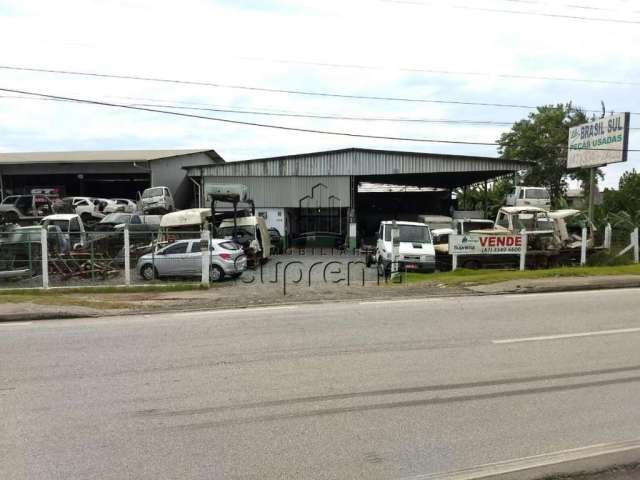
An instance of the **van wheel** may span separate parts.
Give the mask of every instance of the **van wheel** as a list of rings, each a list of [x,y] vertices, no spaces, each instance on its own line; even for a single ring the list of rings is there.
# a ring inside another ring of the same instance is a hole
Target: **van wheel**
[[[156,268],[151,264],[146,264],[141,267],[140,272],[141,277],[146,281],[150,281],[158,277]]]
[[[386,278],[388,277],[390,272],[390,268],[386,267],[383,261],[382,257],[379,257],[377,263],[377,268],[378,276]]]
[[[216,265],[212,265],[210,269],[210,281],[213,282],[218,282],[223,280],[225,275],[225,274],[222,268]]]

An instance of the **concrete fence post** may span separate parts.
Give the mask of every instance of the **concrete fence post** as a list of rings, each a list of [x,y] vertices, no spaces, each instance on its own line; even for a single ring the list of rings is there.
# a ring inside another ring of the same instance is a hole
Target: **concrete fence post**
[[[42,288],[49,288],[48,260],[48,232],[46,226],[41,229],[41,252],[42,284]]]
[[[452,271],[456,271],[458,266],[458,255],[456,254],[452,254]]]
[[[522,247],[520,255],[520,263],[519,267],[520,271],[524,271],[526,267],[526,262],[527,244],[528,240],[526,231],[523,229],[521,232],[521,237]]]
[[[636,227],[632,233],[631,236],[631,242],[633,246],[633,249],[634,263],[640,263],[640,258],[639,233],[639,229]]]
[[[608,224],[605,226],[604,235],[604,239],[603,248],[607,250],[611,250],[612,234],[612,228],[610,223],[606,223]]]
[[[587,226],[583,227],[582,226],[581,245],[581,252],[580,265],[585,267],[586,263],[587,251]]]
[[[210,279],[210,246],[209,244],[210,240],[209,231],[206,225],[201,232],[201,239],[200,243],[202,259],[201,268],[201,284],[208,287]]]
[[[128,224],[125,224],[124,233],[124,268],[125,284],[130,286],[131,282],[131,277],[130,254],[130,234]]]

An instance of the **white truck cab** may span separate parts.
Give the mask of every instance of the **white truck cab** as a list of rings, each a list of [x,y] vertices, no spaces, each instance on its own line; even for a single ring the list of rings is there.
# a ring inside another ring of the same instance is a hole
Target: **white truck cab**
[[[506,196],[505,202],[506,206],[532,206],[547,209],[551,209],[551,202],[549,193],[546,188],[542,187],[517,186],[511,188],[509,192]]]
[[[413,222],[397,221],[396,224],[399,230],[400,241],[399,248],[399,269],[409,271],[431,272],[435,271],[435,252],[429,227],[423,223]],[[377,236],[376,259],[380,273],[387,275],[390,270],[393,260],[393,250],[392,231],[393,221],[382,221]]]

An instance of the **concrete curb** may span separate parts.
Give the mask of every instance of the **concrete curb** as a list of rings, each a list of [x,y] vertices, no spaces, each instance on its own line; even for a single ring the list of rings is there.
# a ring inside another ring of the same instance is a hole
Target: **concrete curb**
[[[363,301],[373,301],[400,300],[422,298],[447,298],[465,296],[492,296],[522,294],[572,292],[573,291],[611,290],[635,288],[640,288],[640,279],[610,284],[596,285],[592,284],[580,285],[572,285],[557,287],[545,285],[533,286],[526,288],[515,288],[492,292],[487,291],[475,290],[471,287],[462,287],[467,293],[461,295],[457,293],[431,295],[427,297],[421,297],[417,295],[398,295],[391,297],[367,297],[343,299],[335,299],[300,301],[287,301],[264,304],[255,304],[240,306],[214,306],[197,308],[138,311],[93,314],[88,313],[52,312],[41,312],[10,314],[0,314],[0,323],[28,321],[92,318],[115,316],[146,315],[164,314],[235,309],[268,307],[292,305],[315,305],[329,302],[336,303],[345,303]]]
[[[552,475],[574,475],[592,472],[601,472],[617,466],[635,464],[640,462],[640,440],[629,441],[595,445],[517,459],[474,467],[467,469],[451,472],[422,475],[413,477],[407,477],[403,480],[539,480]]]

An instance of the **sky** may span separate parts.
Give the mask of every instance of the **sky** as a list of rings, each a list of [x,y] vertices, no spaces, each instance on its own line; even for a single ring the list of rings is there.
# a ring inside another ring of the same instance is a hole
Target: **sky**
[[[640,4],[631,0],[483,0],[295,0],[171,0],[0,0],[0,65],[205,82],[216,86],[65,75],[0,69],[0,88],[42,93],[131,105],[163,105],[162,109],[226,119],[306,129],[390,137],[492,143],[514,122],[526,117],[531,109],[444,103],[341,98],[269,92],[229,86],[331,93],[345,95],[530,106],[571,102],[587,110],[600,110],[602,100],[608,111],[638,112],[631,119],[630,149],[640,149],[640,48]],[[215,150],[228,161],[350,147],[489,156],[498,156],[496,146],[373,139],[280,130],[107,107],[20,97],[29,96],[0,92],[0,151],[199,148]],[[640,167],[640,152],[630,152],[628,162],[606,166],[604,186],[615,187],[623,171]],[[357,117],[353,120],[279,116],[275,114]],[[241,110],[239,114],[187,108]]]

